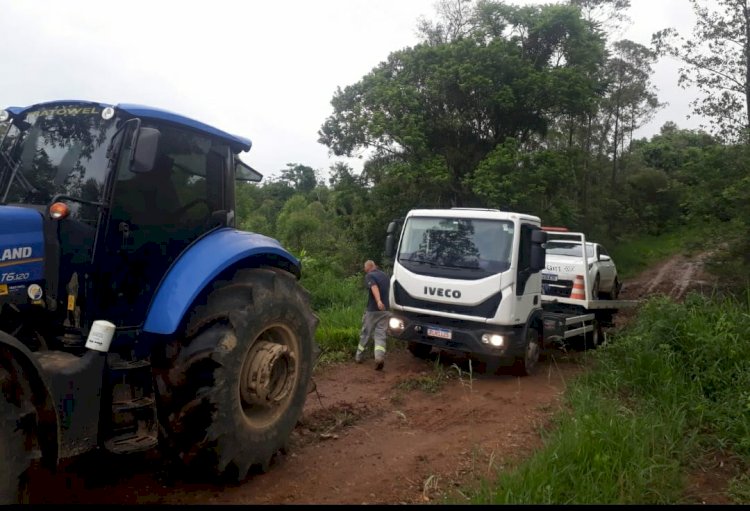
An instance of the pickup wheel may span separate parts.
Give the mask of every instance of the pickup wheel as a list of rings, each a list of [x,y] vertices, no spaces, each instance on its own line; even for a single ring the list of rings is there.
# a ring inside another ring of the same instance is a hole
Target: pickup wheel
[[[430,354],[432,350],[432,346],[430,345],[417,342],[410,341],[407,346],[407,348],[412,355],[418,358],[423,359],[428,359]]]
[[[597,274],[592,288],[591,298],[592,300],[596,300],[600,299],[600,278],[599,274]]]
[[[542,347],[542,343],[538,329],[535,327],[528,327],[526,337],[526,344],[523,357],[520,357],[515,360],[511,369],[511,373],[517,376],[527,376],[533,374],[541,355]]]

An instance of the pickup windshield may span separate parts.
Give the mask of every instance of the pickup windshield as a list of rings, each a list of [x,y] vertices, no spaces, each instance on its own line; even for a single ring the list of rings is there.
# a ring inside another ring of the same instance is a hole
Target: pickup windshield
[[[101,200],[107,169],[106,151],[109,140],[115,129],[115,119],[103,120],[100,106],[83,104],[65,105],[61,104],[30,111],[21,119],[17,119],[0,127],[0,202],[46,206],[55,195],[60,194],[95,202]]]
[[[581,257],[581,242],[552,241],[548,241],[546,245],[546,254],[553,255],[577,257]],[[586,243],[587,257],[594,257],[594,243]]]
[[[484,219],[420,217],[412,217],[407,220],[399,250],[398,261],[403,265],[413,271],[425,273],[422,267],[440,268],[451,271],[458,269],[465,269],[478,273],[478,278],[486,274],[491,274],[507,271],[511,263],[510,259],[514,230],[513,222]]]

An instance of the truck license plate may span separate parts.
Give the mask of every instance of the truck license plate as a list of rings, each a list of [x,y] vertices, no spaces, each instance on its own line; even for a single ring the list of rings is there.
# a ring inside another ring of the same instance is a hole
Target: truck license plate
[[[439,328],[431,328],[427,327],[427,335],[429,336],[446,339],[452,339],[452,334],[451,330],[447,329]]]
[[[542,273],[542,280],[555,281],[557,281],[557,275],[555,274]]]

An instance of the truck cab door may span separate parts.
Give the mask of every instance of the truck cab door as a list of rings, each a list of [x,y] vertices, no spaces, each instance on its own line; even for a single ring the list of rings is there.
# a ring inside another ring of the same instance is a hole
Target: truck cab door
[[[523,315],[533,309],[541,306],[540,300],[541,290],[541,267],[537,268],[539,261],[535,261],[538,257],[534,255],[534,239],[539,236],[533,233],[540,231],[539,227],[532,224],[524,223],[520,225],[519,243],[519,247],[516,264],[516,295],[517,305],[516,309],[517,313]]]

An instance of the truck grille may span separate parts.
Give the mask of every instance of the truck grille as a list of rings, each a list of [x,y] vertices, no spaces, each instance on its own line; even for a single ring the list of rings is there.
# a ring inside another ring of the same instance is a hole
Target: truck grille
[[[502,293],[498,292],[479,304],[470,306],[457,304],[432,302],[416,298],[408,294],[398,282],[394,282],[394,295],[396,303],[402,306],[466,315],[484,318],[490,318],[494,317],[502,297]]]

